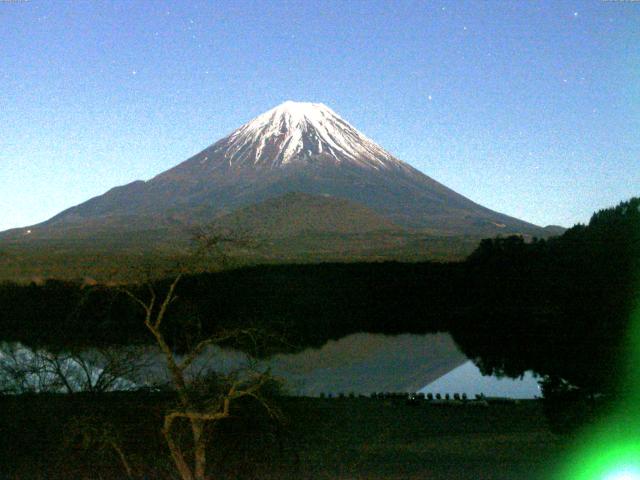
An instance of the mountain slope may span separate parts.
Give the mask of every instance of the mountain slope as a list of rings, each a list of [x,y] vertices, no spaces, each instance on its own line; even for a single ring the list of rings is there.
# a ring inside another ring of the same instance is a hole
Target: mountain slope
[[[333,260],[360,258],[396,258],[400,259],[457,258],[471,251],[478,238],[508,233],[545,237],[554,232],[488,209],[453,191],[393,156],[322,104],[286,102],[252,120],[196,155],[147,181],[137,181],[121,186],[64,211],[41,224],[0,233],[0,251],[9,249],[14,258],[26,258],[55,246],[57,255],[66,256],[82,250],[85,260],[95,252],[138,254],[160,250],[168,254],[185,248],[193,228],[213,223],[229,226],[262,236],[294,239],[272,250],[271,258],[284,252],[296,252],[295,258],[329,258]],[[424,248],[426,237],[438,239],[436,247]],[[350,236],[347,242],[333,249],[329,243]],[[463,240],[453,247],[452,236]],[[28,255],[20,252],[23,247],[32,249]],[[310,232],[321,236],[312,241]],[[290,204],[280,203],[287,197]],[[281,197],[295,192],[297,196]],[[293,244],[304,237],[304,243]]]
[[[243,230],[261,238],[270,238],[289,237],[298,235],[329,234],[360,234],[379,231],[402,230],[388,220],[365,207],[343,199],[327,196],[319,196],[295,192],[290,193],[239,209],[216,220],[213,226],[234,231]]]

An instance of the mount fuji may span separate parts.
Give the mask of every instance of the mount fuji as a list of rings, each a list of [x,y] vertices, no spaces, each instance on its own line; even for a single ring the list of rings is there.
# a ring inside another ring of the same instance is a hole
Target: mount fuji
[[[549,236],[546,229],[488,209],[457,193],[398,159],[361,133],[327,106],[319,103],[304,103],[288,101],[260,115],[194,156],[147,181],[138,181],[116,188],[62,212],[41,224],[0,233],[0,243],[23,244],[52,241],[80,241],[101,242],[107,238],[116,239],[109,248],[128,248],[137,241],[138,246],[169,245],[177,239],[183,239],[189,229],[206,224],[232,225],[236,227],[247,225],[272,237],[311,236],[317,229],[327,236],[332,230],[341,235],[359,235],[358,244],[362,246],[364,233],[380,239],[380,232],[392,232],[396,248],[402,235],[449,237],[483,237],[505,234]],[[376,247],[370,244],[366,247],[370,253]],[[274,216],[281,220],[272,222]]]

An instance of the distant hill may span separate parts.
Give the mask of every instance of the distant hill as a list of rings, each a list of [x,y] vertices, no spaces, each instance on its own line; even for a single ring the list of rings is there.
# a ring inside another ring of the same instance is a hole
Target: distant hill
[[[547,237],[556,236],[562,235],[567,229],[564,227],[556,225],[549,225],[544,227],[544,231]]]
[[[258,237],[273,238],[288,237],[316,233],[353,234],[386,231],[400,231],[404,230],[388,219],[363,206],[347,200],[326,195],[312,195],[296,192],[269,199],[260,203],[241,208],[214,221],[212,226],[237,231],[247,231]]]

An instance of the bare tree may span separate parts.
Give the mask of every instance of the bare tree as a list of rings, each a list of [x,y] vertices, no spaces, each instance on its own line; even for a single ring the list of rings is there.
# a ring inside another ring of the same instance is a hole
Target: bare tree
[[[30,349],[18,343],[5,343],[0,346],[0,392],[17,394],[28,392],[63,392],[67,393],[84,392],[103,392],[119,390],[131,390],[137,388],[136,380],[139,373],[145,366],[145,360],[134,347],[116,347],[66,350],[54,352],[43,349]]]
[[[41,378],[39,374],[41,369],[35,367],[32,356],[29,355],[29,350],[18,343],[3,342],[0,346],[0,394],[15,394],[29,392],[40,391]]]
[[[143,298],[130,290],[123,290],[145,313],[144,324],[153,337],[165,361],[171,383],[177,394],[178,405],[164,414],[162,431],[175,466],[183,480],[202,480],[206,478],[207,459],[206,455],[207,439],[205,429],[231,416],[231,405],[242,398],[249,397],[260,402],[271,416],[278,417],[280,412],[264,398],[263,391],[274,379],[268,371],[259,371],[251,366],[225,375],[217,375],[215,388],[198,388],[198,382],[193,382],[187,372],[194,363],[209,347],[242,337],[256,340],[257,334],[256,329],[241,329],[221,331],[214,335],[210,335],[195,342],[181,355],[177,354],[171,346],[163,331],[163,323],[170,305],[177,299],[176,288],[183,277],[183,273],[177,273],[163,296],[158,294],[152,282],[147,282],[147,295]],[[193,451],[193,457],[190,462],[185,453],[185,448],[175,428],[177,421],[185,421],[190,426]],[[225,241],[229,241],[227,237],[204,237],[200,238],[202,248],[207,251]]]

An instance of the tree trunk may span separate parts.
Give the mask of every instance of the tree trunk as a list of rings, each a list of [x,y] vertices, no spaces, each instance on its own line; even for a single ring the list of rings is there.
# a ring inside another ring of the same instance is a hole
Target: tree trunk
[[[191,423],[194,442],[194,458],[195,464],[194,468],[195,474],[195,480],[206,480],[206,443],[204,435],[204,431],[205,421],[198,419],[191,419]]]
[[[185,460],[181,450],[174,440],[172,435],[171,428],[173,421],[170,417],[165,417],[165,424],[163,429],[163,433],[172,457],[182,480],[195,480],[192,472]]]

